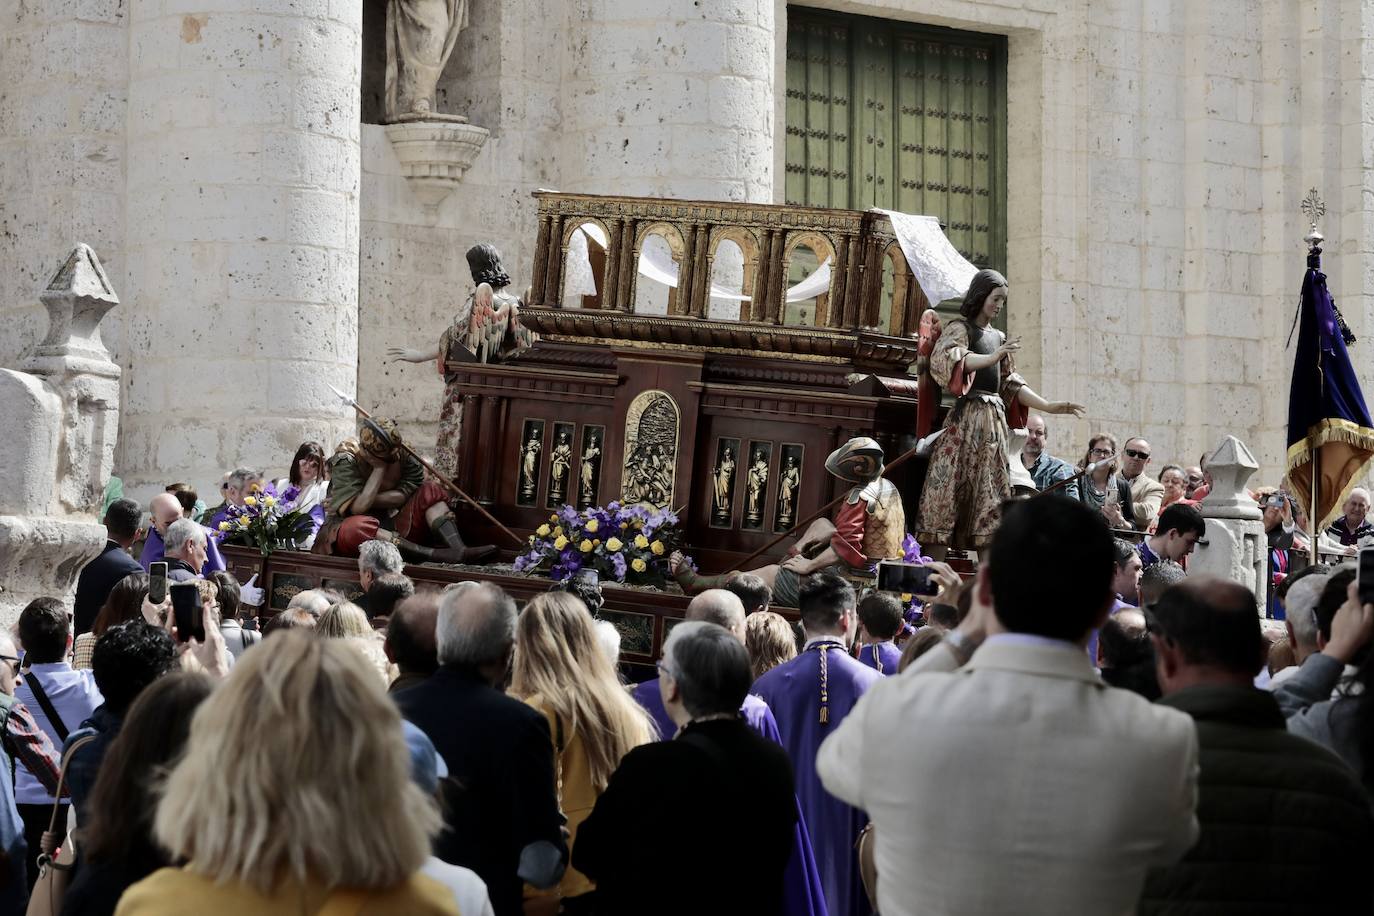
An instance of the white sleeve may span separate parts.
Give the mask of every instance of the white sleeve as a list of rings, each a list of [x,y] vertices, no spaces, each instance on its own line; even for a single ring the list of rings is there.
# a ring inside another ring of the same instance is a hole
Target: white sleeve
[[[855,807],[864,808],[862,769],[867,713],[876,705],[872,699],[884,684],[880,683],[874,685],[859,701],[831,735],[824,740],[817,752],[816,770],[828,792]]]

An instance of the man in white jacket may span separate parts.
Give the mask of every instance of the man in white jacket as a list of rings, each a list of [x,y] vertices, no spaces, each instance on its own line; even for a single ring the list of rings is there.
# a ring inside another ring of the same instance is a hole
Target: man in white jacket
[[[1190,717],[1102,683],[1083,649],[1092,631],[1103,623],[1113,602],[1111,535],[1101,517],[1072,500],[1034,499],[1009,508],[978,573],[970,616],[906,672],[875,685],[820,748],[816,767],[828,791],[869,813],[875,827],[879,910],[885,915],[955,916],[998,913],[1109,916],[1132,912],[1149,866],[1173,864],[1193,845],[1199,832],[1195,813],[1198,742]]]

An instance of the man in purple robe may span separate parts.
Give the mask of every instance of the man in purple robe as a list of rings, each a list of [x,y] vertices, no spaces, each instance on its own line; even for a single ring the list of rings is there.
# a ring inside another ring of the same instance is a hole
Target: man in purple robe
[[[686,619],[714,623],[731,632],[744,644],[745,611],[741,600],[731,592],[723,589],[709,589],[694,597],[687,608]],[[637,684],[633,689],[633,696],[654,720],[658,727],[660,740],[671,740],[676,733],[677,727],[665,708],[659,689],[659,677]],[[781,744],[777,725],[766,703],[756,696],[747,695],[740,711],[747,724],[762,736]]]
[[[146,572],[150,567],[151,563],[164,560],[165,548],[163,537],[168,526],[183,517],[183,510],[175,495],[170,493],[160,493],[154,496],[150,504],[151,527],[148,531],[144,546],[138,560]],[[207,558],[202,571],[204,575],[226,569],[225,561],[217,548],[217,543],[212,530],[207,528]]]
[[[806,578],[800,590],[799,605],[807,642],[801,655],[767,672],[756,681],[752,692],[765,699],[772,711],[794,767],[798,798],[809,833],[829,913],[864,916],[872,911],[862,885],[855,842],[868,819],[864,813],[831,795],[822,785],[815,768],[817,750],[870,687],[883,676],[848,655],[856,623],[856,595],[850,583],[833,572],[820,572]]]
[[[905,624],[903,603],[897,595],[889,592],[873,592],[865,597],[858,605],[857,612],[859,627],[857,640],[861,646],[858,656],[859,662],[885,675],[897,674],[901,652],[894,640]]]
[[[784,916],[829,916],[804,817],[799,807],[792,850],[784,876]],[[708,589],[693,598],[686,611],[686,620],[718,624],[744,644],[745,616],[744,604],[736,593],[724,589]],[[661,740],[672,740],[679,730],[666,707],[660,689],[660,678],[655,678],[636,685],[633,690],[634,697],[656,722]],[[777,724],[765,701],[747,693],[739,710],[743,720],[756,733],[778,744],[782,742]]]

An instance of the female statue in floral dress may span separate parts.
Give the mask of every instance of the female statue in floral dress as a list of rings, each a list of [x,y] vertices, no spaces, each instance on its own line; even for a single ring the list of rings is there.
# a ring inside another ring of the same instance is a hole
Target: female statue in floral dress
[[[991,324],[1007,302],[1007,281],[999,272],[984,269],[975,274],[960,309],[961,317],[942,330],[930,359],[930,373],[940,386],[958,397],[933,448],[916,519],[916,534],[922,545],[941,550],[951,546],[978,550],[987,547],[999,522],[1001,503],[1011,495],[1007,450],[1008,416],[1016,427],[1023,426],[1030,408],[1053,414],[1083,415],[1084,407],[1069,401],[1049,402],[1029,388],[1014,370],[1013,355],[1020,346],[1018,339],[1009,340]]]

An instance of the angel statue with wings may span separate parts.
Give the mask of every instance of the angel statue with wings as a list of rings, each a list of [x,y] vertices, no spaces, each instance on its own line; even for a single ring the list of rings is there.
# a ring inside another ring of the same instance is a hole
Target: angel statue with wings
[[[392,347],[387,351],[390,360],[417,363],[436,361],[439,374],[445,378],[445,393],[440,418],[435,463],[438,470],[449,477],[456,476],[462,417],[462,394],[453,375],[445,370],[449,362],[497,363],[530,346],[536,338],[519,320],[520,298],[506,291],[511,282],[503,267],[499,250],[488,244],[481,244],[468,249],[466,256],[476,289],[468,297],[434,347],[423,350]]]

